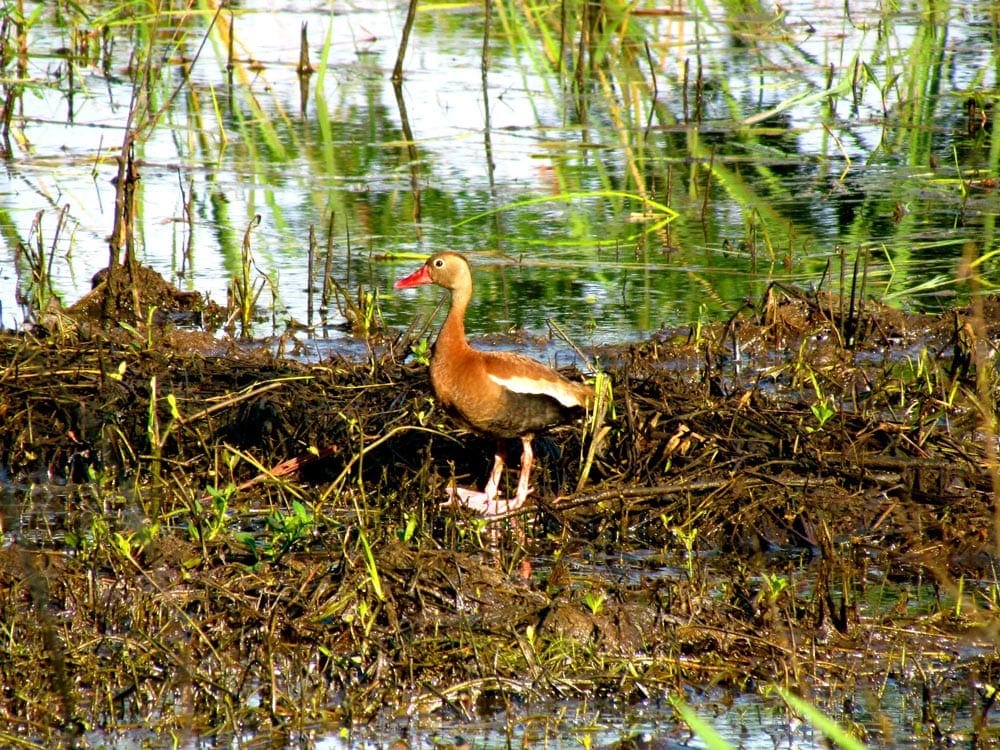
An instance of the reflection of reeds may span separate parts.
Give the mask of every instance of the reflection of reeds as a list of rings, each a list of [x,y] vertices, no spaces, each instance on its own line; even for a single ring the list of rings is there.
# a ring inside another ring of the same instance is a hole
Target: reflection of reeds
[[[232,16],[218,12],[210,31],[226,48],[226,68],[230,83],[230,96],[239,96],[249,109],[250,118],[237,106],[232,107],[232,115],[241,132],[244,144],[256,160],[260,158],[256,148],[257,141],[265,144],[270,158],[279,162],[287,161],[289,154],[283,143],[273,120],[277,118],[285,127],[290,123],[279,102],[271,101],[271,109],[262,105],[255,94],[251,81],[264,73],[252,59],[239,57],[236,52],[238,39],[235,30],[235,21]]]
[[[353,333],[361,337],[366,337],[382,326],[377,294],[367,289],[364,284],[359,284],[355,299],[349,292],[351,281],[350,270],[351,260],[351,247],[349,233],[347,237],[346,255],[343,265],[347,270],[345,283],[341,284],[332,274],[334,244],[333,240],[334,222],[335,215],[331,211],[324,254],[321,306],[322,323],[326,323],[330,305],[334,303],[339,313],[349,324]],[[308,308],[308,322],[312,325],[312,299],[315,283],[315,274],[317,251],[315,228],[310,226],[309,233]]]
[[[608,189],[593,191],[567,192],[545,197],[519,200],[464,219],[454,226],[460,227],[486,217],[530,206],[549,203],[581,204],[594,199],[605,200],[614,205],[627,216],[627,222],[641,226],[638,230],[624,239],[632,239],[655,234],[677,217],[677,212],[665,204],[646,196]],[[586,243],[590,245],[600,247],[603,239],[588,231]],[[545,240],[546,244],[552,245],[551,240]],[[586,221],[587,217],[581,217],[581,221]]]
[[[52,266],[61,235],[66,225],[69,206],[65,205],[57,214],[56,224],[51,241],[47,246],[43,236],[42,221],[45,213],[44,209],[37,212],[32,223],[29,239],[26,243],[18,242],[15,246],[15,268],[26,266],[30,275],[30,280],[20,286],[17,293],[19,302],[27,307],[32,318],[39,321],[42,315],[61,305],[61,301],[55,291],[52,279]]]
[[[261,218],[258,213],[248,224],[243,236],[240,272],[232,277],[230,288],[231,308],[227,313],[230,327],[235,318],[239,320],[241,337],[247,339],[251,337],[255,309],[260,296],[267,282],[266,278],[262,273],[255,276],[251,273],[256,267],[254,263],[250,238],[252,231],[260,224]]]
[[[717,140],[706,138],[701,127],[710,105],[732,113],[731,136],[743,152],[774,152],[767,139],[788,112],[823,104],[831,117],[838,99],[856,89],[858,67],[852,62],[838,69],[832,64],[821,68],[784,28],[782,19],[755,2],[749,14],[746,4],[723,3],[723,17],[699,2],[688,3],[687,13],[711,20],[699,25],[686,24],[699,35],[730,32],[741,41],[761,48],[760,56],[782,55],[784,76],[803,85],[782,84],[794,93],[764,110],[748,113],[729,76],[716,74],[717,60],[704,54],[676,61],[684,76],[657,76],[676,46],[662,33],[672,25],[656,23],[662,16],[616,0],[565,0],[554,7],[529,0],[508,0],[497,4],[499,33],[544,83],[532,89],[536,98],[548,100],[544,109],[563,111],[580,125],[580,144],[588,144],[594,132],[606,133],[609,122],[615,139],[606,167],[600,151],[593,151],[592,170],[568,170],[569,159],[552,159],[553,180],[561,196],[602,193],[588,189],[582,181],[600,175],[605,186],[644,198],[674,195],[700,203],[701,221],[710,233],[712,198],[722,192],[750,218],[755,234],[765,239],[772,266],[780,255],[787,270],[804,261],[802,249],[825,243],[797,218],[786,214],[786,207],[796,207],[795,185],[782,179],[763,159],[733,158],[732,148],[721,149]],[[615,239],[640,242],[663,227],[654,224],[649,231]],[[816,125],[831,136],[839,156],[845,156],[843,144],[824,122]],[[567,113],[561,97],[568,87],[574,91],[575,109]],[[821,73],[827,86],[818,89],[811,79]],[[674,191],[672,183],[687,178],[687,184]],[[682,132],[677,122],[690,123]],[[701,38],[690,41],[696,50]],[[927,34],[928,47],[935,48]]]
[[[828,59],[812,59],[797,25],[762,3],[675,1],[666,7],[612,0],[488,0],[483,9],[482,44],[484,172],[491,180],[496,139],[489,106],[501,93],[488,80],[491,66],[522,65],[531,78],[525,90],[536,113],[538,163],[544,163],[544,190],[574,208],[545,238],[532,222],[542,213],[521,199],[536,186],[495,191],[507,203],[503,214],[487,215],[491,249],[507,252],[503,244],[565,247],[576,263],[587,263],[594,247],[619,246],[641,260],[653,249],[686,251],[693,242],[716,251],[727,238],[737,245],[743,216],[751,273],[820,273],[831,246],[863,247],[873,233],[873,217],[899,214],[895,235],[909,238],[926,218],[908,206],[915,180],[884,191],[858,191],[859,205],[838,218],[838,238],[823,237],[831,224],[812,223],[801,209],[802,191],[822,199],[863,170],[867,156],[859,156],[860,127],[884,131],[867,160],[907,159],[913,165],[931,164],[943,97],[942,66],[948,63],[949,15],[932,9],[912,19],[874,11],[874,24]],[[142,252],[142,170],[147,138],[154,129],[178,128],[179,161],[214,183],[213,167],[237,156],[240,173],[263,177],[249,189],[254,197],[263,194],[287,253],[301,249],[301,228],[332,212],[365,234],[405,243],[428,228],[452,227],[484,204],[429,192],[427,185],[442,184],[432,148],[425,149],[400,99],[395,112],[383,107],[385,76],[369,56],[335,84],[324,80],[332,43],[333,17],[312,63],[305,28],[294,27],[299,54],[288,61],[302,81],[301,118],[288,118],[279,86],[269,89],[266,56],[247,47],[237,34],[247,11],[212,0],[199,0],[196,12],[178,9],[144,14],[132,8],[66,21],[70,54],[60,50],[58,91],[71,84],[79,101],[82,64],[127,70],[136,82],[118,182],[110,284],[128,287],[135,246]],[[35,21],[50,22],[41,8],[13,0],[0,22],[0,39],[7,50],[0,71],[3,138],[18,148],[17,101],[23,86],[46,85],[26,79],[27,31]],[[225,191],[212,185],[206,200],[228,274],[239,273],[241,248],[225,203]],[[320,176],[316,183],[303,178],[295,220],[282,221],[289,204],[266,190],[275,174],[293,159],[301,160],[294,172]],[[812,128],[822,141],[810,177],[789,179],[781,166],[803,158],[793,139]],[[420,7],[419,43],[450,43],[454,28],[436,6]],[[380,193],[342,189],[391,172],[401,164],[410,184]],[[904,286],[916,243],[883,239]],[[968,97],[977,101],[985,124],[989,65],[969,72]],[[193,67],[215,64],[229,85],[197,84],[188,77]],[[1000,143],[996,130],[984,127],[973,147],[990,147],[986,170],[995,170]],[[404,78],[405,41],[417,9],[415,0],[406,4],[406,22],[392,77]],[[645,199],[668,206],[681,216],[667,225]],[[733,286],[719,295],[730,300],[747,279],[715,279],[707,283]],[[128,60],[111,60],[120,38],[134,51]],[[963,183],[934,176],[934,187],[960,191]],[[737,74],[760,70],[756,93]],[[201,60],[205,44],[215,45],[216,60]],[[415,128],[425,113],[408,101]],[[733,222],[720,220],[721,211],[735,207]],[[966,169],[969,161],[956,152],[956,167]],[[816,123],[803,121],[802,112],[815,112]],[[183,87],[182,106],[170,106]],[[194,189],[185,200],[189,219]],[[180,59],[177,69],[162,63]]]
[[[609,117],[619,140],[618,152],[623,157],[628,178],[621,187],[645,196],[650,185],[656,184],[658,175],[651,171],[665,166],[646,137],[654,119],[666,116],[656,100],[659,91],[651,45],[656,38],[640,18],[634,15],[632,6],[617,0],[590,1],[586,0],[564,0],[557,9],[544,7],[527,0],[499,4],[501,26],[510,44],[524,51],[535,72],[546,80],[545,92],[557,103],[563,89],[568,86],[573,90],[575,109],[572,115],[579,126],[585,143],[596,113]]]
[[[4,12],[0,18],[0,81],[2,81],[3,103],[0,109],[0,138],[2,142],[0,149],[0,156],[11,157],[11,126],[15,109],[25,87],[22,82],[27,80],[27,32],[33,22],[39,18],[43,8],[40,4],[29,19],[24,16],[23,0],[17,0],[16,7],[10,8],[5,4]],[[7,67],[13,60],[17,60],[17,70],[8,75]]]
[[[161,77],[156,62],[161,51],[155,45],[159,30],[160,14],[152,13],[137,19],[131,19],[129,28],[139,41],[131,62],[134,75],[130,105],[125,124],[115,181],[114,217],[108,245],[109,253],[102,315],[106,321],[119,320],[122,312],[119,307],[122,284],[127,284],[126,291],[131,299],[131,314],[136,321],[143,318],[136,242],[137,213],[142,209],[138,197],[140,174],[136,153],[158,126],[164,115],[172,109],[182,89],[187,87],[191,69],[200,53],[200,46],[193,59],[183,68],[184,74],[179,82],[171,87],[168,79]],[[179,45],[186,41],[186,31],[181,23],[167,45]],[[217,22],[218,12],[205,33],[205,39]],[[156,85],[165,86],[161,91]]]

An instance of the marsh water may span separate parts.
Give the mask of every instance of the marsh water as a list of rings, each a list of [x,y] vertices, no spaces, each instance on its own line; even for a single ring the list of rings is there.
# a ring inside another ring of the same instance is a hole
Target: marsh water
[[[397,94],[390,80],[406,15],[405,3],[289,3],[243,2],[221,11],[212,3],[166,6],[155,19],[99,1],[65,8],[25,2],[27,54],[9,59],[5,89],[15,91],[6,184],[0,191],[3,326],[22,324],[32,281],[23,261],[14,263],[17,245],[38,246],[48,260],[53,290],[68,304],[89,290],[92,275],[108,263],[107,239],[114,216],[115,159],[135,93],[139,98],[137,257],[170,280],[225,304],[247,226],[258,213],[262,222],[251,234],[255,281],[262,283],[256,336],[282,331],[291,323],[320,323],[318,289],[311,322],[306,291],[310,229],[316,233],[318,279],[328,241],[332,241],[331,273],[352,298],[363,285],[387,325],[399,327],[434,309],[436,294],[392,294],[391,282],[414,266],[414,258],[447,247],[475,257],[478,293],[469,331],[480,334],[519,330],[545,335],[554,320],[579,344],[630,341],[666,325],[721,318],[775,281],[837,289],[860,254],[867,266],[867,293],[919,308],[941,307],[968,292],[958,272],[963,253],[977,259],[995,252],[997,138],[991,123],[996,78],[996,15],[992,3],[781,3],[732,7],[723,3],[646,4],[602,10],[583,50],[570,24],[565,39],[552,38],[558,7],[491,3],[488,27],[479,2],[419,5]],[[138,61],[150,43],[154,52],[148,85],[135,89]],[[314,74],[297,75],[303,33]],[[335,303],[327,322],[342,322]],[[992,262],[977,266],[991,280]],[[328,328],[317,339],[340,337]]]
[[[998,80],[998,14],[992,2],[811,2],[772,3],[642,2],[625,6],[516,2],[419,4],[397,88],[391,83],[408,7],[399,2],[264,2],[164,4],[155,9],[94,1],[78,3],[4,3],[4,18],[24,32],[23,49],[10,38],[1,83],[10,122],[0,209],[0,325],[16,329],[32,318],[39,290],[23,249],[37,249],[50,276],[44,283],[67,305],[88,292],[93,275],[108,264],[118,153],[132,111],[140,179],[135,222],[138,259],[177,285],[225,305],[250,223],[254,281],[261,289],[254,337],[293,331],[313,358],[354,350],[342,313],[353,304],[366,305],[392,331],[432,315],[438,294],[391,292],[392,283],[436,249],[453,248],[474,258],[477,293],[468,328],[475,336],[522,331],[545,339],[558,329],[579,346],[642,340],[664,327],[723,320],[771,284],[848,290],[856,278],[864,293],[913,310],[939,311],[968,298],[970,272],[987,288],[995,284],[998,137],[993,119]],[[465,737],[478,746],[600,747],[649,730],[662,748],[690,741],[687,731],[661,732],[674,719],[670,706],[579,702],[539,704],[541,736],[527,711],[517,724],[386,720],[359,733],[313,737],[318,747],[384,746],[405,724],[415,747]],[[820,746],[823,742],[772,704],[710,691],[693,697],[735,746]],[[900,726],[914,723],[915,698],[888,680],[880,689]],[[328,246],[331,273],[340,287],[323,318],[318,296]],[[601,560],[580,573],[597,577],[622,574],[614,561]],[[303,34],[307,39],[311,74],[298,73]],[[317,247],[310,305],[309,234]],[[138,730],[127,741],[156,743]]]

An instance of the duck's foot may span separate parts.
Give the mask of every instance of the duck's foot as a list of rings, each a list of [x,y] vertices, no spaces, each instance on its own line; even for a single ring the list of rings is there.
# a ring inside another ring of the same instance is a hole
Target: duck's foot
[[[450,499],[441,505],[446,506],[461,506],[477,512],[488,518],[496,518],[519,509],[523,505],[530,488],[524,497],[517,496],[509,499],[484,492],[457,487],[448,487],[447,492]]]

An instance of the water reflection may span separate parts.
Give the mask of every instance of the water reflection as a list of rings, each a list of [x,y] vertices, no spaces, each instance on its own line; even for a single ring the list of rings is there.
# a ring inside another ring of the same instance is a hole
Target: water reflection
[[[306,320],[306,248],[310,226],[323,244],[333,216],[333,274],[382,292],[380,312],[390,326],[405,326],[431,302],[387,293],[402,267],[393,257],[451,248],[477,257],[477,304],[469,320],[472,334],[516,328],[543,335],[551,318],[582,343],[620,341],[670,325],[723,316],[775,279],[815,284],[839,248],[871,254],[872,292],[893,295],[932,279],[961,295],[954,269],[967,242],[981,254],[993,249],[994,190],[966,191],[959,180],[996,167],[988,111],[975,104],[975,87],[988,86],[994,49],[983,23],[990,5],[981,1],[939,18],[902,10],[887,24],[879,5],[784,7],[785,15],[731,16],[725,9],[692,7],[677,15],[637,13],[617,56],[597,57],[586,86],[574,78],[568,49],[561,62],[522,43],[511,46],[512,8],[493,5],[489,30],[480,7],[429,9],[419,14],[399,85],[389,82],[406,6],[352,7],[331,15],[309,3],[248,3],[219,19],[207,46],[200,47],[207,19],[178,18],[173,32],[184,34],[149,95],[162,101],[179,85],[183,92],[141,142],[140,247],[142,260],[183,286],[222,302],[239,262],[240,236],[251,216],[262,214],[254,256],[275,287],[276,320]],[[27,70],[34,84],[17,109],[22,137],[8,166],[11,188],[3,194],[7,271],[0,275],[4,326],[19,324],[13,247],[40,240],[28,230],[37,211],[46,211],[41,240],[50,239],[55,213],[66,204],[74,230],[59,235],[52,270],[57,288],[68,302],[82,295],[105,260],[112,213],[112,154],[120,141],[133,88],[126,75],[130,45],[110,44],[91,60],[50,54],[66,46],[67,22],[44,16],[32,30]],[[655,229],[637,219],[644,194],[680,212],[676,221]],[[297,69],[304,25],[315,69],[306,99]],[[910,79],[901,59],[924,66],[932,80]],[[233,35],[235,67],[220,42]]]

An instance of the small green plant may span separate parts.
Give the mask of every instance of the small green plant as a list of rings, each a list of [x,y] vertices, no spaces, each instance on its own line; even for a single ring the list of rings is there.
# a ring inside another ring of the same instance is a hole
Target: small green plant
[[[230,288],[231,304],[236,308],[230,314],[230,321],[237,316],[241,327],[240,336],[245,339],[251,337],[254,312],[260,296],[267,283],[266,277],[258,271],[258,275],[255,279],[250,272],[256,267],[253,258],[250,240],[252,230],[261,224],[261,217],[258,213],[248,224],[243,237],[240,274],[233,276]]]
[[[594,384],[595,399],[588,412],[588,418],[584,420],[581,437],[582,461],[576,487],[577,492],[581,491],[589,479],[590,473],[599,450],[605,439],[611,432],[611,427],[605,423],[608,417],[615,419],[613,384],[607,373],[600,369],[599,363],[595,359],[594,364],[595,371]]]
[[[703,343],[703,328],[706,323],[706,318],[707,312],[706,307],[703,303],[698,305],[698,314],[696,320],[693,338],[693,344],[699,349]]]
[[[360,624],[366,640],[370,637],[371,630],[375,622],[376,612],[365,597],[358,600],[356,611],[356,619]]]
[[[143,351],[150,351],[153,347],[152,326],[154,314],[159,307],[155,305],[151,305],[146,312],[146,329],[145,336],[134,326],[125,321],[119,321],[119,326],[128,332],[138,341],[144,341],[144,346]],[[139,343],[133,342],[130,345],[138,351],[140,348]]]
[[[161,475],[162,451],[180,417],[175,395],[171,393],[164,397],[170,411],[170,420],[165,427],[161,425],[157,408],[159,399],[157,393],[157,379],[154,374],[150,379],[150,391],[147,422],[147,438],[149,445],[151,461],[151,472],[155,486],[159,486]],[[154,508],[151,512],[154,516],[158,514],[158,509]]]
[[[768,573],[763,576],[763,581],[764,585],[760,592],[760,598],[764,598],[769,606],[775,604],[783,592],[789,588],[790,584],[789,580],[785,577],[776,573]]]
[[[916,382],[923,381],[925,392],[929,395],[934,393],[935,389],[934,380],[935,367],[933,357],[925,345],[921,350],[914,366],[908,358],[905,363],[911,363],[909,368],[901,368],[900,379],[900,391],[904,393],[909,382]]]
[[[478,547],[484,549],[487,545],[484,544],[483,535],[489,526],[489,520],[485,518],[474,517],[465,520],[464,522],[457,525],[459,538],[463,540],[467,538],[472,539]]]
[[[229,501],[236,493],[236,486],[231,483],[223,488],[207,487],[206,492],[211,499],[211,506],[208,512],[201,518],[188,524],[188,532],[192,539],[205,543],[217,540],[228,527],[229,520]]]
[[[96,515],[91,518],[87,528],[67,531],[65,538],[67,546],[76,552],[78,556],[85,559],[96,553],[97,549],[106,541],[110,534],[110,529],[107,518]]]
[[[315,516],[302,502],[294,500],[290,512],[274,512],[267,517],[268,536],[262,540],[250,532],[240,532],[235,535],[236,541],[248,549],[254,558],[251,568],[255,568],[262,562],[273,563],[279,560],[299,543],[306,538],[315,524]]]
[[[427,338],[423,338],[411,346],[411,352],[414,358],[417,363],[429,367],[431,354],[431,346]]]
[[[275,538],[282,541],[288,540],[293,543],[302,539],[315,523],[314,516],[301,501],[295,500],[292,504],[292,513],[273,513],[268,518],[268,527],[275,532]]]
[[[829,397],[826,397],[810,406],[810,409],[817,421],[820,427],[824,426],[827,421],[836,413]]]
[[[61,301],[54,288],[52,278],[52,266],[56,253],[60,235],[64,229],[69,205],[58,212],[56,227],[51,241],[47,247],[43,236],[42,219],[45,213],[44,209],[37,212],[32,223],[28,241],[24,244],[18,243],[15,250],[15,268],[27,267],[31,278],[18,288],[18,299],[25,304],[33,317],[37,320],[53,307],[61,307]]]
[[[696,557],[695,550],[695,541],[697,537],[698,531],[697,527],[692,524],[689,529],[679,526],[674,526],[670,528],[671,533],[680,540],[685,549],[685,559],[688,579],[692,581],[695,579],[695,571],[694,566]]]
[[[366,338],[374,330],[378,327],[379,312],[377,294],[367,290],[362,286],[358,287],[358,302],[355,314],[352,321],[352,327],[355,334]]]
[[[405,526],[397,531],[397,535],[400,541],[409,542],[414,538],[418,523],[417,516],[413,513],[407,512],[404,516],[405,522]]]
[[[823,393],[814,372],[810,372],[809,377],[811,382],[817,399],[810,407],[811,412],[818,422],[818,429],[822,428],[836,412],[834,399],[828,394]]]
[[[114,547],[127,559],[134,560],[136,554],[140,553],[158,536],[160,529],[159,524],[153,523],[144,526],[130,534],[123,534],[119,532],[114,532],[111,537]]]
[[[275,561],[292,549],[295,545],[307,537],[315,524],[315,518],[311,511],[301,501],[293,500],[291,512],[287,513],[273,512],[267,519],[268,530],[272,533],[270,544],[270,561]]]
[[[434,399],[428,396],[423,402],[426,406],[426,408],[420,408],[416,410],[415,415],[419,424],[422,426],[426,426],[429,418],[433,411],[434,403]]]
[[[386,595],[382,584],[382,580],[375,555],[364,526],[364,519],[356,495],[353,497],[355,514],[358,523],[356,528],[363,553],[363,561],[368,574],[372,590],[379,601],[385,601]]]
[[[583,602],[590,612],[594,615],[600,614],[603,608],[608,595],[602,591],[594,591],[592,590],[585,593],[583,597]]]

